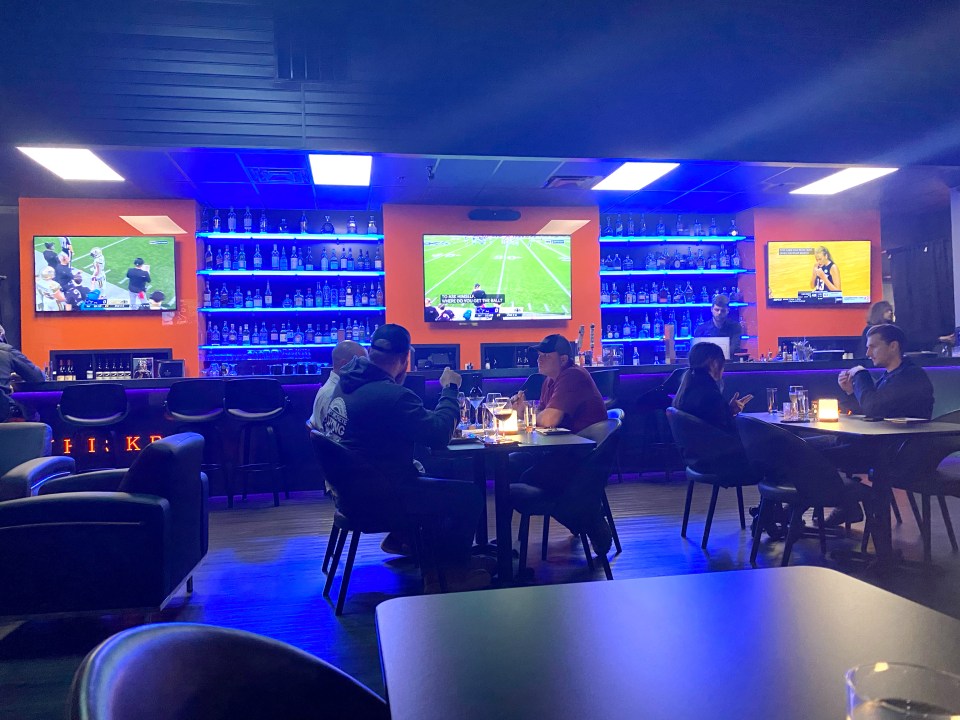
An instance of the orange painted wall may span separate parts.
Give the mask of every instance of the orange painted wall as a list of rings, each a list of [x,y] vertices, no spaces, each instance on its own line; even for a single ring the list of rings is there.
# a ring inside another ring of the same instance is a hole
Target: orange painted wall
[[[410,330],[414,344],[460,344],[461,366],[471,361],[476,368],[481,368],[480,343],[535,343],[548,334],[558,332],[571,339],[575,339],[581,323],[587,327],[585,342],[589,342],[589,325],[594,322],[600,328],[599,231],[599,218],[597,207],[519,208],[521,219],[513,222],[493,222],[471,221],[466,217],[471,207],[440,206],[384,205],[386,322],[401,324]],[[572,235],[572,320],[534,323],[498,323],[496,329],[439,323],[425,323],[423,319],[423,259],[422,238],[424,234],[536,234],[548,221],[557,219],[589,221]]]
[[[752,231],[756,238],[755,257],[757,272],[757,301],[756,312],[760,352],[775,351],[778,337],[803,336],[809,337],[843,335],[860,335],[864,327],[868,306],[860,305],[849,308],[767,308],[766,303],[766,244],[771,241],[808,241],[823,242],[841,240],[869,240],[871,244],[871,297],[874,302],[882,298],[880,231],[880,216],[877,210],[761,209],[753,210]]]
[[[174,357],[186,360],[187,375],[198,376],[197,254],[194,236],[196,229],[196,206],[192,200],[107,200],[22,198],[20,202],[20,252],[22,346],[23,352],[41,367],[48,362],[50,350],[110,348],[171,348]],[[161,315],[86,314],[71,316],[37,313],[33,307],[34,269],[33,236],[38,235],[134,235],[138,232],[122,219],[119,215],[167,215],[187,232],[176,236],[175,243],[179,302],[171,324],[164,324]]]

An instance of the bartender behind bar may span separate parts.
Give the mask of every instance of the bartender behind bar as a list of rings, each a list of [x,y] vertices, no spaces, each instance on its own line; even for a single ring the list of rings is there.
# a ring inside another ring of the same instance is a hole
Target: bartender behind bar
[[[730,341],[730,356],[740,352],[742,331],[740,323],[729,318],[729,296],[722,294],[718,294],[713,298],[712,313],[712,319],[697,326],[693,334],[694,337],[727,337]]]

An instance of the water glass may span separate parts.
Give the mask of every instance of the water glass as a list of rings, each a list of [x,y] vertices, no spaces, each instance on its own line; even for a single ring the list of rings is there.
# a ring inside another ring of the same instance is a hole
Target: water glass
[[[848,703],[847,717],[851,720],[946,720],[960,715],[960,676],[912,664],[878,662],[855,667],[845,673]]]
[[[777,388],[767,388],[766,392],[768,413],[772,414],[776,413],[778,408],[777,401]]]
[[[798,419],[808,419],[809,415],[809,398],[807,389],[802,388],[797,391],[797,411]]]
[[[794,418],[798,418],[799,412],[798,403],[799,391],[802,390],[802,386],[794,385],[795,386],[790,386],[788,391],[791,410],[791,414]]]
[[[536,429],[537,414],[539,409],[539,401],[527,401],[524,411],[524,425],[527,432],[531,432]]]

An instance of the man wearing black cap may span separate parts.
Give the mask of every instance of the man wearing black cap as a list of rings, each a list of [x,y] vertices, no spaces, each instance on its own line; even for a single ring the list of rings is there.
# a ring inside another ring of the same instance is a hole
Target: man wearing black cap
[[[373,333],[368,357],[356,357],[341,369],[339,381],[321,423],[328,437],[361,456],[380,471],[381,478],[359,478],[353,487],[372,511],[380,510],[386,518],[416,515],[436,515],[439,525],[436,552],[439,561],[444,565],[448,587],[456,589],[478,589],[489,584],[490,576],[487,570],[470,568],[471,545],[484,500],[482,490],[470,482],[420,476],[414,465],[414,444],[442,447],[449,443],[460,415],[457,397],[461,376],[447,367],[440,376],[441,394],[435,411],[427,410],[418,396],[403,386],[411,344],[409,332],[397,324],[384,324]],[[435,581],[428,577],[426,589],[430,590]],[[367,480],[370,486],[359,486]]]
[[[538,353],[538,371],[547,378],[541,388],[540,409],[537,418],[538,425],[545,427],[564,427],[576,433],[593,424],[607,419],[604,400],[588,371],[573,362],[573,349],[569,341],[560,334],[547,335],[542,342],[532,348]]]

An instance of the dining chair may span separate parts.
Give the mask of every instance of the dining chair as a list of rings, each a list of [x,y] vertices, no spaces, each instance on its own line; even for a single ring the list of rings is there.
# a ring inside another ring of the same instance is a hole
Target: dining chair
[[[876,513],[872,488],[841,475],[837,467],[813,447],[796,435],[785,429],[758,419],[740,415],[735,420],[748,460],[760,476],[758,487],[761,499],[760,509],[754,529],[750,561],[755,566],[762,530],[777,505],[787,504],[791,510],[781,565],[787,566],[794,543],[804,534],[802,515],[809,508],[813,508],[819,527],[818,535],[822,554],[826,553],[826,533],[824,529],[824,507],[844,507],[853,502],[864,502],[866,521],[861,549],[865,551]]]
[[[389,713],[388,705],[368,688],[330,664],[291,645],[251,632],[209,625],[186,623],[167,623],[138,626],[113,635],[88,653],[77,670],[67,699],[70,720],[170,720],[190,718],[245,720],[259,718],[283,718],[287,720],[366,718],[387,720]]]
[[[688,483],[680,537],[686,537],[694,486],[698,483],[712,485],[712,493],[705,524],[701,547],[706,549],[720,488],[736,488],[741,529],[746,529],[742,488],[746,485],[757,485],[758,479],[748,463],[738,437],[717,428],[690,414],[669,406],[666,410],[667,420],[686,466],[685,471]]]

